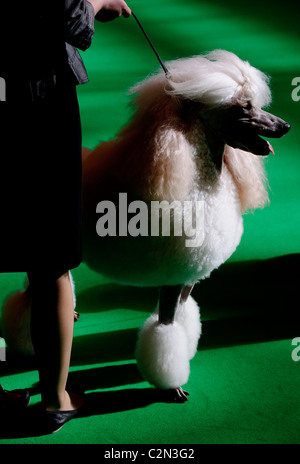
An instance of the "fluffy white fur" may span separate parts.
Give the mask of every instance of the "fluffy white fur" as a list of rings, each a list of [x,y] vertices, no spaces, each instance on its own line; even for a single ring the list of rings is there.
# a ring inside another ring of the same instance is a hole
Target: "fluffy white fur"
[[[256,156],[251,153],[246,153],[241,150],[226,146],[224,154],[224,163],[231,174],[236,186],[240,200],[242,213],[244,213],[248,210],[252,210],[258,208],[262,208],[269,204],[268,185],[264,166],[260,157]]]
[[[189,360],[193,358],[197,351],[198,342],[201,334],[201,326],[199,308],[195,300],[190,295],[186,302],[178,305],[173,323],[168,325],[159,324],[158,319],[158,309],[146,320],[139,333],[136,350],[136,357],[138,366],[144,378],[152,384],[162,389],[176,388],[187,383],[190,371],[189,364]]]
[[[192,359],[195,355],[197,351],[198,344],[202,331],[202,325],[200,321],[200,310],[198,305],[194,299],[190,295],[185,303],[179,303],[175,315],[175,320],[182,326],[186,334],[188,342],[188,351],[189,359]]]
[[[190,295],[185,303],[179,303],[176,310],[174,322],[168,325],[159,324],[158,319],[158,309],[146,320],[139,333],[136,350],[136,358],[138,366],[144,378],[150,383],[161,389],[165,389],[176,388],[187,383],[190,371],[189,360],[193,358],[197,351],[198,343],[201,333],[201,327],[199,307],[193,298]]]
[[[265,75],[230,52],[215,51],[207,55],[177,60],[167,63],[170,74],[168,81],[162,72],[150,77],[133,88],[135,112],[131,120],[112,141],[103,143],[85,157],[83,166],[84,174],[85,232],[84,259],[91,268],[120,283],[141,286],[174,285],[180,283],[192,284],[210,275],[211,271],[228,259],[239,244],[243,230],[242,212],[264,206],[268,201],[264,166],[261,157],[226,146],[221,174],[217,172],[211,157],[203,126],[198,117],[191,121],[188,130],[182,125],[181,102],[187,99],[197,103],[204,109],[231,104],[242,104],[249,102],[260,106],[270,103],[270,93]],[[95,211],[97,203],[102,200],[111,200],[117,205],[117,192],[127,192],[129,201],[139,199],[149,204],[154,200],[205,201],[205,237],[202,247],[190,248],[185,246],[186,236],[178,237],[98,237],[95,231]]]
[[[137,345],[136,353],[136,357],[139,368],[144,378],[150,383],[161,389],[165,389],[176,388],[187,383],[190,371],[189,362],[189,353],[187,336],[182,326],[176,321],[168,325],[159,324],[157,314],[153,314],[147,319],[140,332]]]
[[[246,61],[242,60],[233,53],[223,50],[215,50],[207,54],[173,61],[166,63],[170,74],[170,90],[166,90],[170,94],[201,102],[208,107],[234,104],[243,105],[249,102],[260,107],[267,106],[271,101],[271,95],[268,83],[268,78],[264,73],[253,67]]]
[[[169,74],[168,78],[161,72],[136,85],[130,92],[135,95],[133,103],[135,112],[131,120],[118,134],[114,140],[100,145],[95,150],[85,154],[84,164],[85,246],[85,260],[91,268],[120,283],[138,286],[159,286],[181,284],[193,284],[206,277],[232,255],[240,241],[243,231],[242,215],[246,210],[264,206],[268,203],[267,183],[262,159],[252,154],[226,146],[221,173],[217,170],[212,158],[204,127],[197,115],[190,119],[189,126],[182,121],[182,101],[190,101],[197,104],[199,112],[231,105],[243,105],[250,103],[261,107],[271,102],[267,76],[229,52],[218,50],[207,55],[181,59],[167,63]],[[189,248],[185,246],[186,236],[154,237],[117,237],[99,238],[95,233],[95,207],[100,200],[112,200],[118,206],[116,193],[126,192],[130,201],[143,200],[150,207],[151,201],[203,201],[205,205],[204,217],[205,221],[204,242],[200,247]],[[189,361],[195,353],[201,332],[199,310],[193,299],[189,298],[187,304],[177,306],[174,324],[159,325],[157,314],[152,315],[145,323],[139,335],[136,354],[141,372],[148,381],[161,388],[175,388],[187,382],[189,371]]]

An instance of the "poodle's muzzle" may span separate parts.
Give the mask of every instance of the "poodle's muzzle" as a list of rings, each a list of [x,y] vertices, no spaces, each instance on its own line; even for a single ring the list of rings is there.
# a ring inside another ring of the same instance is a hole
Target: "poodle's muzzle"
[[[270,151],[274,153],[273,149],[270,143],[259,136],[270,138],[279,138],[286,134],[290,129],[290,125],[283,120],[255,106],[249,104],[246,106],[234,106],[209,110],[202,115],[202,118],[211,130],[229,146],[250,152],[256,155],[264,156],[268,155]]]

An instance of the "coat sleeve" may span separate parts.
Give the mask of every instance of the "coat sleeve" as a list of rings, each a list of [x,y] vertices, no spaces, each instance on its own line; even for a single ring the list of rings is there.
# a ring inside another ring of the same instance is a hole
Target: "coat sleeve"
[[[66,42],[82,50],[86,50],[91,44],[94,31],[94,9],[90,2],[86,0],[64,0],[64,33]]]

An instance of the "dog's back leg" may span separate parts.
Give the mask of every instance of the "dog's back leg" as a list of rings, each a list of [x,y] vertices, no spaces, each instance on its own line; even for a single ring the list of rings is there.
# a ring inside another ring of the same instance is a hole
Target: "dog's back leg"
[[[180,297],[180,301],[181,303],[185,303],[188,299],[193,289],[194,285],[185,285],[182,289]]]

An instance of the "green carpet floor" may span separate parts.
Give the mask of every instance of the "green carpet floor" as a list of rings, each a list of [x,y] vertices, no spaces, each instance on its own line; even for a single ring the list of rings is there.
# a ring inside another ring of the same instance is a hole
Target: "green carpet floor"
[[[235,0],[222,1],[186,0],[129,1],[164,60],[197,54],[217,48],[230,50],[271,76],[273,102],[269,110],[289,122],[293,128],[285,138],[272,142],[276,155],[269,158],[267,167],[271,191],[271,205],[265,209],[245,216],[245,232],[240,245],[231,259],[194,290],[193,296],[200,304],[203,323],[203,334],[197,355],[191,362],[191,373],[187,389],[191,396],[186,404],[169,404],[162,401],[141,377],[136,367],[134,354],[137,330],[156,305],[157,289],[137,289],[118,286],[91,271],[83,264],[73,272],[77,294],[77,311],[82,315],[76,324],[70,381],[85,388],[94,405],[90,415],[73,420],[54,436],[17,436],[0,439],[0,444],[179,444],[221,444],[300,443],[300,398],[299,394],[300,362],[292,359],[292,340],[300,335],[298,291],[300,256],[300,137],[298,128],[300,121],[300,103],[292,99],[292,79],[300,74],[299,6],[290,1],[242,2]],[[128,88],[159,67],[156,59],[133,19],[121,18],[113,23],[97,24],[93,45],[83,55],[91,82],[78,88],[83,128],[83,145],[93,148],[101,141],[110,139],[125,122],[130,114]],[[32,404],[39,402],[38,375],[31,360],[8,357],[7,361],[0,363],[2,386],[8,389],[32,387]],[[25,274],[2,274],[0,280],[0,300],[1,306],[8,294],[22,287]]]

